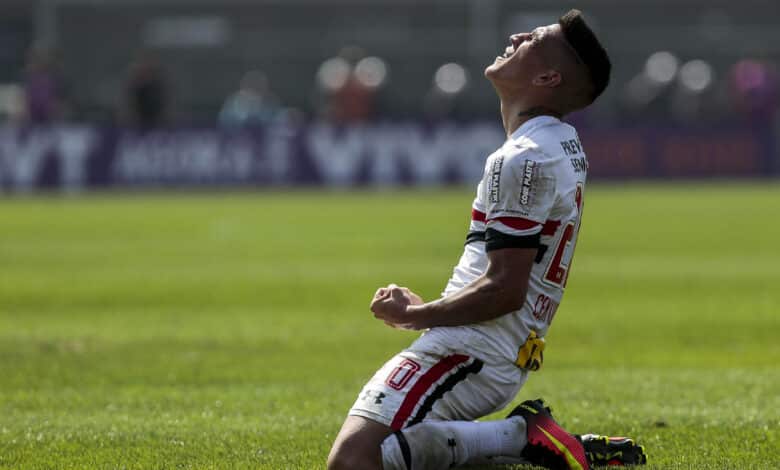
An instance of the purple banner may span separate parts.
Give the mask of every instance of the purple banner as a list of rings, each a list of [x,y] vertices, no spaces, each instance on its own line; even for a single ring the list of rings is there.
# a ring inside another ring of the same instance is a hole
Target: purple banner
[[[477,122],[468,124],[443,123],[432,127],[415,123],[399,123],[346,127],[318,124],[297,128],[280,127],[234,132],[211,129],[188,129],[157,131],[143,133],[85,126],[70,126],[20,129],[8,127],[0,128],[0,186],[7,191],[26,191],[42,188],[78,189],[107,186],[201,186],[243,185],[262,186],[310,185],[344,186],[367,185],[422,185],[476,182],[481,175],[486,157],[502,144],[504,131],[493,123]],[[772,176],[778,168],[773,136],[770,132],[747,129],[713,130],[668,130],[656,128],[611,130],[585,130],[580,134],[589,157],[591,178],[672,178]]]

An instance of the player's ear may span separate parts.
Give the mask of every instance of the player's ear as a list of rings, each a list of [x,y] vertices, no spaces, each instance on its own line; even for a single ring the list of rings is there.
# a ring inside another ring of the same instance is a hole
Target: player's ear
[[[532,82],[533,86],[548,87],[555,87],[560,85],[562,80],[561,74],[557,70],[549,69],[535,77]]]

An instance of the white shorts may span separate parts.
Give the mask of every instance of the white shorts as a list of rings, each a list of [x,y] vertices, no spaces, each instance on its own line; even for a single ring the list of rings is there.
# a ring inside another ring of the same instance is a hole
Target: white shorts
[[[468,336],[451,335],[452,328],[440,329],[434,328],[419,338],[408,348],[396,355],[380,368],[361,391],[349,414],[364,417],[398,430],[426,420],[474,420],[502,409],[512,401],[526,380],[528,372],[499,357],[477,357],[468,351]]]

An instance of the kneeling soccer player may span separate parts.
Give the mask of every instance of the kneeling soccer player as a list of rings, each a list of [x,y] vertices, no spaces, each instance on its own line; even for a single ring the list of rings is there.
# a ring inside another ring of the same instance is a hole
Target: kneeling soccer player
[[[590,105],[607,87],[611,68],[609,57],[578,11],[572,10],[554,24],[510,36],[511,45],[484,71],[500,98],[502,120],[508,137],[502,147],[488,157],[472,208],[472,217],[463,254],[441,298],[427,303],[408,289],[393,284],[377,290],[370,307],[375,317],[396,328],[427,330],[419,339],[384,365],[363,388],[334,442],[327,465],[332,469],[432,469],[479,463],[531,463],[549,468],[586,469],[592,465],[645,463],[644,450],[630,439],[571,435],[559,426],[541,400],[526,401],[513,410],[505,420],[478,422],[472,421],[501,409],[512,401],[532,371],[541,367],[545,336],[562,297],[580,226],[588,163],[575,128],[560,121],[564,115]]]

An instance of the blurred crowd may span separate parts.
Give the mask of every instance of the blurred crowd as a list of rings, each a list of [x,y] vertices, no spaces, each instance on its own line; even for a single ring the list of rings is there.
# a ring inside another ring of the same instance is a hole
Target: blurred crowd
[[[780,72],[777,64],[767,60],[747,57],[737,61],[724,70],[718,70],[702,59],[684,60],[669,51],[658,51],[648,56],[643,66],[627,83],[614,82],[618,96],[610,111],[613,122],[642,120],[660,124],[686,125],[741,121],[754,125],[771,122],[777,114],[780,94]],[[260,69],[247,70],[234,91],[227,96],[211,123],[230,129],[267,125],[279,121],[322,119],[344,124],[367,122],[383,118],[382,91],[393,86],[391,70],[383,59],[369,54],[361,47],[348,46],[321,63],[315,77],[302,77],[302,81],[313,84],[309,108],[302,109],[287,108],[274,92],[269,76]],[[42,125],[65,121],[81,121],[82,117],[69,98],[69,88],[61,73],[55,50],[35,44],[28,52],[21,83],[0,86],[0,113],[4,121],[21,124]],[[110,120],[115,124],[145,130],[180,124],[178,116],[186,115],[186,110],[173,110],[175,84],[171,83],[164,64],[150,51],[141,51],[126,69]],[[429,90],[419,101],[418,118],[435,121],[458,117],[458,104],[477,72],[455,62],[440,65],[431,78]],[[575,119],[588,119],[586,114]]]
[[[706,61],[698,59],[683,62],[670,51],[659,51],[649,56],[642,71],[623,86],[621,100],[622,112],[629,116],[656,120],[665,119],[684,124],[743,121],[755,125],[771,122],[777,112],[780,93],[780,77],[776,64],[763,60],[748,58],[741,59],[723,71],[717,71]]]

